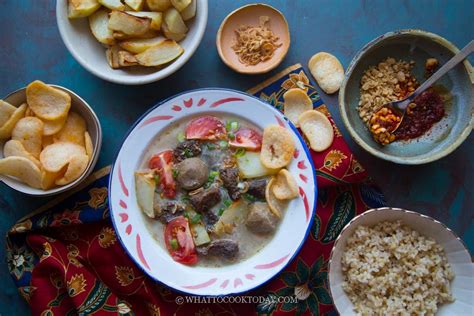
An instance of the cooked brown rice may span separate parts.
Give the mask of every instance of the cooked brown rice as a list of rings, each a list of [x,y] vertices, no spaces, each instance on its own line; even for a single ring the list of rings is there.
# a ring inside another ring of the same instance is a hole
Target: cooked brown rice
[[[434,315],[440,304],[454,301],[450,288],[450,282],[454,276],[443,249],[434,240],[421,235],[416,231],[404,225],[399,221],[394,222],[382,222],[372,227],[362,226],[357,227],[352,236],[348,238],[345,251],[342,257],[342,268],[345,280],[343,287],[355,307],[355,311],[361,315]]]

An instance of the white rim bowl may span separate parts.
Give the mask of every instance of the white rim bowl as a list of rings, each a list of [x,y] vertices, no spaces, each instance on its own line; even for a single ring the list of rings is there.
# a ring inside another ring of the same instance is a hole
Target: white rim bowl
[[[26,194],[36,196],[48,196],[60,193],[71,189],[79,184],[92,173],[98,159],[102,142],[102,131],[99,119],[88,103],[74,92],[66,88],[55,85],[49,85],[51,86],[67,92],[71,97],[71,107],[70,111],[74,111],[81,115],[85,120],[87,124],[87,129],[90,135],[93,145],[93,155],[90,160],[86,170],[78,179],[64,186],[59,186],[49,190],[45,190],[33,188],[13,178],[0,175],[0,180],[13,189]],[[26,101],[26,86],[11,93],[4,98],[5,101],[17,107]],[[6,140],[3,140],[0,144],[0,158],[3,158],[3,147]]]
[[[281,271],[298,252],[305,240],[311,226],[316,204],[316,178],[310,154],[303,140],[295,128],[278,110],[250,95],[227,89],[201,89],[183,93],[173,97],[156,106],[138,120],[126,137],[116,159],[110,176],[109,189],[109,202],[112,221],[120,241],[129,255],[142,270],[152,278],[182,292],[199,295],[223,295],[244,292],[260,286]],[[144,153],[150,143],[168,126],[174,122],[190,119],[194,117],[212,113],[219,114],[227,114],[240,117],[262,129],[270,124],[279,124],[290,130],[295,142],[296,151],[288,170],[294,175],[301,195],[290,203],[275,235],[264,248],[251,257],[243,261],[217,268],[196,266],[192,267],[175,262],[164,247],[155,240],[144,222],[148,219],[139,208],[136,199],[134,173],[141,165]]]
[[[347,239],[352,235],[357,227],[361,225],[371,226],[384,221],[395,221],[399,220],[404,224],[419,232],[420,234],[431,238],[444,248],[448,261],[452,268],[455,276],[451,284],[451,289],[455,302],[444,304],[440,306],[436,315],[440,316],[451,315],[467,315],[471,313],[474,307],[472,299],[474,295],[474,265],[471,260],[471,256],[464,242],[450,229],[442,223],[428,216],[419,213],[398,208],[385,207],[376,209],[369,210],[355,217],[345,226],[336,240],[332,249],[329,261],[329,282],[330,292],[337,310],[342,315],[347,315],[351,316],[356,314],[353,310],[354,306],[347,295],[342,288],[342,284],[344,279],[341,268],[341,261],[342,255],[345,249]]]
[[[88,18],[68,19],[67,6],[68,1],[63,0],[57,1],[56,10],[56,18],[61,37],[68,50],[77,61],[87,70],[101,79],[120,84],[131,85],[139,85],[157,81],[162,79],[172,74],[182,67],[191,57],[198,47],[203,37],[207,22],[208,14],[208,0],[197,0],[197,7],[196,16],[188,22],[189,31],[185,39],[179,43],[184,49],[184,53],[174,61],[161,69],[154,67],[133,67],[134,69],[113,69],[108,65],[105,54],[106,48],[96,40],[90,30]]]

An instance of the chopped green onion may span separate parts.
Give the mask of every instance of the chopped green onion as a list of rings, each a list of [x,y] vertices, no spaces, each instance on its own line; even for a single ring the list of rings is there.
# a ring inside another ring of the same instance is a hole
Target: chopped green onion
[[[216,147],[213,143],[207,143],[207,145],[206,145],[209,150],[213,150],[217,148]]]
[[[208,179],[208,183],[213,183],[216,177],[219,176],[219,171],[211,171],[209,174]]]
[[[244,148],[239,148],[235,151],[234,156],[237,157],[241,157],[245,155],[246,151]]]
[[[236,121],[232,121],[230,125],[231,125],[231,130],[235,131],[238,130],[239,126],[239,123]]]
[[[192,224],[196,224],[200,222],[201,220],[201,216],[200,214],[196,214],[196,216],[195,214],[191,220],[190,218],[190,223]]]
[[[229,132],[228,134],[228,138],[232,140],[236,139],[235,138],[235,134],[233,132]]]
[[[184,195],[181,197],[181,201],[184,203],[188,203],[190,200],[188,196]]]
[[[226,121],[226,128],[227,132],[235,131],[238,130],[239,126],[239,123],[236,121]]]
[[[160,175],[159,174],[155,174],[154,177],[154,179],[157,186],[160,182]]]
[[[218,215],[221,216],[222,216],[225,210],[225,208],[220,208],[218,211]]]
[[[226,199],[223,203],[226,208],[230,207],[232,205],[232,201],[230,199]]]
[[[243,196],[245,199],[251,202],[253,202],[257,201],[257,198],[254,196],[250,194],[246,193]]]
[[[182,132],[181,132],[177,134],[177,138],[178,142],[184,142],[186,138],[184,133]]]
[[[173,178],[177,178],[178,174],[178,170],[176,169],[172,169],[173,177]]]
[[[174,238],[170,240],[170,245],[173,250],[177,250],[179,249],[179,245],[177,239],[174,239]]]
[[[222,149],[226,149],[228,146],[228,142],[226,141],[220,141],[219,143],[219,147]]]
[[[193,153],[192,152],[190,149],[186,148],[185,150],[184,148],[184,154],[186,158],[190,158],[193,157]]]

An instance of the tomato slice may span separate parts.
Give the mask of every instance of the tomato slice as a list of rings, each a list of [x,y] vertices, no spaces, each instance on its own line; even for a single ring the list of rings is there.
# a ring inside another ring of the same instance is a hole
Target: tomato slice
[[[197,118],[188,123],[185,130],[185,135],[187,139],[212,140],[221,139],[225,139],[227,135],[224,123],[216,117],[212,116],[203,116],[198,118]]]
[[[157,154],[153,155],[149,161],[149,168],[153,169],[157,169],[157,173],[159,174],[160,178],[160,184],[163,190],[165,197],[170,198],[174,198],[176,195],[176,185],[175,181],[173,177],[172,165],[173,157],[173,150],[167,150]]]
[[[193,265],[197,263],[198,259],[192,235],[189,226],[188,220],[182,216],[179,216],[174,219],[168,223],[165,229],[164,237],[166,246],[170,254],[175,261],[188,265]]]
[[[235,134],[235,138],[229,141],[229,145],[234,147],[245,148],[252,151],[256,151],[260,149],[262,145],[262,135],[258,132],[252,129],[248,128],[240,128]]]

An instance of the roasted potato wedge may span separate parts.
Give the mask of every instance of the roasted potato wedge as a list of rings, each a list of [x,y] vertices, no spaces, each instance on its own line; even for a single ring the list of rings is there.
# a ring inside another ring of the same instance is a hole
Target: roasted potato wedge
[[[124,11],[125,9],[125,5],[119,0],[98,0],[99,3],[111,10],[115,10]]]
[[[154,30],[159,31],[161,28],[163,16],[163,12],[155,12],[141,11],[137,12],[131,11],[126,11],[126,13],[134,16],[150,18],[151,20],[150,28]]]
[[[165,11],[164,16],[164,22],[166,25],[168,31],[175,34],[183,34],[187,33],[188,29],[181,16],[178,10],[173,7]]]
[[[114,38],[119,41],[129,40],[134,39],[146,39],[153,38],[159,36],[159,32],[151,29],[146,32],[140,35],[128,35],[121,32],[114,31],[113,34]]]
[[[68,3],[68,18],[72,19],[75,18],[81,18],[89,16],[99,9],[101,5],[99,3],[97,0],[69,0]]]
[[[109,16],[109,11],[106,9],[101,9],[96,12],[89,17],[89,22],[90,28],[95,38],[101,43],[109,45],[113,45],[115,43],[115,39],[113,36],[113,31],[108,28]]]
[[[149,39],[135,39],[124,41],[119,44],[122,48],[132,53],[137,54],[143,52],[148,49],[166,40],[165,38],[160,36],[161,37],[157,37]]]
[[[2,100],[0,100],[0,127],[4,125],[9,119],[13,114],[17,108],[9,103]]]
[[[28,107],[26,103],[25,103],[20,106],[20,107],[16,108],[16,109],[6,122],[0,127],[0,139],[6,139],[11,137],[12,131],[17,123],[21,118],[23,118],[27,108]]]
[[[139,11],[142,10],[145,2],[145,0],[124,0],[125,4],[129,6],[129,7],[135,11]]]
[[[171,3],[175,9],[176,8],[179,12],[181,12],[191,4],[191,0],[171,0]]]
[[[169,0],[146,0],[147,5],[149,9],[153,11],[157,11],[162,12],[166,10],[170,7],[171,7],[171,1]]]
[[[165,36],[167,38],[175,41],[178,42],[185,38],[186,37],[186,33],[174,33],[170,32],[166,24],[164,22],[162,25],[162,29],[163,33]]]
[[[180,12],[183,20],[186,21],[187,21],[193,18],[196,14],[196,9],[197,7],[196,0],[191,0],[191,2],[184,10]]]
[[[147,17],[139,17],[120,11],[112,11],[110,14],[108,26],[113,31],[122,33],[128,35],[138,36],[143,34],[150,30],[151,19]]]
[[[138,65],[138,62],[134,55],[127,51],[119,51],[118,54],[118,59],[119,67],[128,67]]]
[[[139,64],[145,66],[159,66],[167,63],[172,61],[180,56],[184,51],[184,50],[179,44],[172,40],[165,40],[159,44],[154,46],[139,54],[135,56]]]
[[[114,69],[116,69],[120,68],[118,57],[118,52],[122,49],[118,46],[114,45],[115,46],[110,46],[106,51],[106,55],[107,61],[110,67]]]

